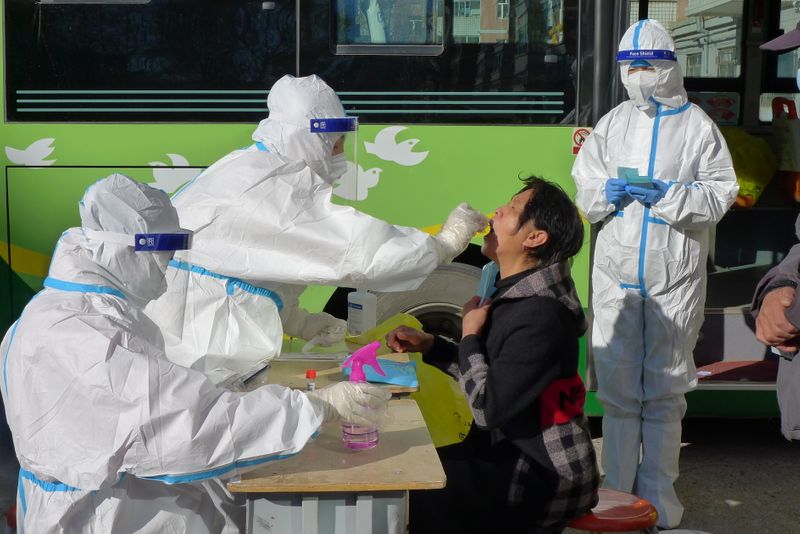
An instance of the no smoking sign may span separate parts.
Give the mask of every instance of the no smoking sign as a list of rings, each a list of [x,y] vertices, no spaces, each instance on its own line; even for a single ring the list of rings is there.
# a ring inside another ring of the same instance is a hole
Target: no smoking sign
[[[579,128],[574,128],[572,135],[572,151],[573,155],[577,154],[586,138],[591,134],[591,128],[583,127]]]

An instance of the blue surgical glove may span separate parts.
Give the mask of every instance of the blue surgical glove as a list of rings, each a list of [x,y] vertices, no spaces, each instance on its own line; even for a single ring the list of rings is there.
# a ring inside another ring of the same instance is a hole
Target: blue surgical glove
[[[622,201],[627,195],[626,187],[627,181],[623,179],[611,178],[605,182],[605,195],[608,202],[615,205],[617,209],[621,209]]]
[[[666,194],[671,184],[655,179],[651,180],[654,188],[647,188],[635,186],[626,186],[626,190],[629,195],[636,200],[644,204],[653,205],[662,199]]]

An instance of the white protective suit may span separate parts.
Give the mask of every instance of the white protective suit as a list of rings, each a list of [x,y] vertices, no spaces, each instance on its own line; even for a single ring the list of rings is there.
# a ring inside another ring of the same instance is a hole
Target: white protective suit
[[[44,289],[31,300],[0,346],[3,399],[21,469],[17,503],[19,532],[219,533],[240,531],[244,517],[217,477],[229,477],[246,468],[297,453],[318,429],[330,406],[300,392],[277,386],[266,386],[245,394],[219,389],[202,373],[170,363],[164,354],[162,337],[156,325],[138,308],[164,291],[164,272],[172,252],[141,253],[128,246],[101,240],[94,231],[132,235],[136,233],[178,231],[178,216],[165,193],[116,174],[89,187],[81,204],[82,227],[67,230],[58,241]]]
[[[677,477],[682,418],[686,407],[684,394],[696,386],[693,350],[704,316],[708,230],[722,218],[736,197],[738,186],[727,147],[717,127],[700,108],[688,102],[680,69],[675,61],[653,58],[674,56],[674,42],[658,21],[642,20],[630,27],[621,40],[619,53],[634,51],[655,66],[655,71],[643,77],[627,75],[631,60],[620,61],[621,77],[631,98],[602,117],[580,150],[572,171],[577,187],[576,203],[589,222],[602,224],[596,240],[592,276],[593,327],[591,344],[598,384],[598,397],[604,408],[603,429],[604,443],[602,459],[607,486],[624,491],[632,491],[654,503],[659,513],[659,527],[674,527],[680,522],[683,510],[672,485]],[[651,205],[627,197],[617,207],[606,198],[606,180],[617,178],[619,167],[639,169],[637,174],[661,181],[666,194]]]
[[[183,226],[195,232],[191,251],[177,253],[167,273],[168,292],[146,310],[163,331],[169,358],[176,363],[202,370],[218,383],[234,372],[241,372],[280,353],[283,332],[308,340],[329,328],[340,326],[343,334],[344,322],[324,313],[312,315],[298,307],[298,297],[307,284],[335,285],[385,291],[413,290],[441,263],[449,261],[466,247],[471,237],[488,223],[485,217],[470,209],[458,207],[435,237],[414,228],[396,226],[331,201],[332,185],[341,169],[331,152],[339,135],[309,133],[310,118],[343,117],[344,110],[335,92],[316,76],[301,78],[286,76],[276,82],[268,95],[269,118],[261,122],[253,135],[254,144],[226,155],[172,197]]]

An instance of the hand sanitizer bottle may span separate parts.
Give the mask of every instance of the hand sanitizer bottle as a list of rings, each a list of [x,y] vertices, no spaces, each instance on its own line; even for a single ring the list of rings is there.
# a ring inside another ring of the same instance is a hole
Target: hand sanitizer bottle
[[[348,294],[348,306],[347,325],[348,333],[352,336],[357,336],[375,327],[376,326],[377,306],[377,296],[365,290],[358,289]]]
[[[377,361],[377,351],[381,344],[379,340],[360,348],[341,364],[341,367],[351,367],[350,382],[367,382],[363,369],[363,365],[369,365],[380,375],[385,376],[385,373]],[[379,443],[379,428],[370,426],[365,426],[346,421],[341,424],[344,445],[349,449],[360,450],[374,448]]]

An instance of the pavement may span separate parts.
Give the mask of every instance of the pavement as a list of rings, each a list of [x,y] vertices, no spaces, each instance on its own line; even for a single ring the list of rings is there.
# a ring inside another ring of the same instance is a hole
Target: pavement
[[[775,419],[684,419],[680,463],[680,476],[676,484],[676,491],[686,510],[679,529],[660,530],[672,534],[773,534],[800,533],[800,442],[789,442],[781,435],[779,421]],[[593,440],[599,457],[602,450],[602,437]],[[568,534],[576,534],[581,531],[566,529]]]
[[[686,509],[680,529],[665,531],[674,534],[773,534],[800,533],[800,442],[788,442],[780,433],[778,419],[745,420],[741,419],[686,419],[683,428],[683,443],[680,463],[681,475],[676,485],[678,495]],[[4,420],[0,423],[0,518],[15,500],[18,467]],[[599,456],[602,449],[602,436],[593,440]],[[0,521],[0,533],[5,525],[3,517]],[[580,531],[567,529],[567,534],[576,534]]]

